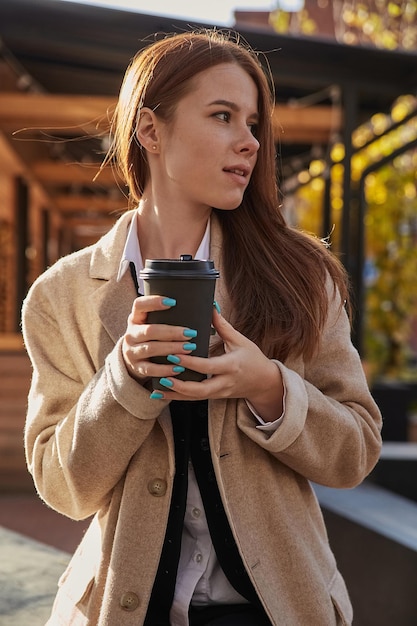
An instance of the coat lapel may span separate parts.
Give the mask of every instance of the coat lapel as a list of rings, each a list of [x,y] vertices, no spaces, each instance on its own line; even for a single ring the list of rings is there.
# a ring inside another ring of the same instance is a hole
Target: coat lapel
[[[131,220],[134,212],[129,210],[118,220],[114,226],[96,245],[93,252],[90,265],[90,278],[102,280],[102,285],[96,290],[92,299],[92,305],[95,309],[104,327],[115,344],[126,330],[128,316],[131,312],[132,304],[136,296],[135,288],[129,271],[128,270],[119,282],[117,279],[118,271]]]
[[[118,283],[115,277],[110,280],[105,282],[94,294],[92,303],[100,319],[102,324],[115,344],[126,330],[128,317],[131,311],[133,302],[136,296],[135,288],[129,271],[127,272]]]

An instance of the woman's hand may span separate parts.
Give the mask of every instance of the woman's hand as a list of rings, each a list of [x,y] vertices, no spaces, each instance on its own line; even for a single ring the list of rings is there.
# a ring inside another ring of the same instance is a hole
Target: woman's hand
[[[151,377],[172,377],[185,370],[183,365],[162,365],[151,362],[149,358],[161,356],[165,357],[170,354],[184,355],[189,353],[194,349],[193,344],[196,334],[193,329],[161,324],[150,324],[146,322],[148,313],[152,311],[165,310],[175,305],[175,301],[161,296],[143,296],[134,301],[131,312],[129,316],[127,329],[123,339],[122,348],[123,359],[130,375],[138,381],[142,382]]]
[[[219,336],[224,342],[225,355],[207,358],[195,357],[182,351],[176,352],[166,352],[165,342],[163,353],[178,357],[180,366],[202,373],[206,374],[210,377],[200,382],[178,380],[171,376],[165,377],[161,382],[166,387],[166,391],[156,392],[156,396],[167,399],[192,400],[215,398],[245,398],[264,421],[273,421],[279,418],[283,411],[283,384],[280,371],[274,362],[267,358],[255,344],[234,329],[215,309],[213,315],[213,324]]]

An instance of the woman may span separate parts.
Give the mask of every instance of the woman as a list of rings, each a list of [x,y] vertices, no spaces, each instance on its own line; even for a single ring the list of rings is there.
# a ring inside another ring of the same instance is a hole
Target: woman
[[[121,217],[111,231],[95,245],[60,260],[35,282],[23,306],[23,333],[34,368],[25,434],[28,465],[40,496],[54,509],[74,519],[95,517],[61,581],[49,625],[230,625],[328,626],[351,623],[353,609],[329,546],[323,521],[310,481],[346,489],[359,484],[375,465],[380,451],[380,414],[369,393],[358,355],[350,340],[350,327],[344,303],[348,299],[346,278],[341,266],[321,242],[288,227],[277,205],[271,113],[273,103],[267,80],[254,52],[216,31],[165,36],[136,55],[126,73],[113,123],[113,148],[107,159],[116,158],[128,185],[133,208]],[[217,334],[207,360],[192,355],[197,339],[194,329],[146,324],[148,312],[176,306],[166,295],[141,297],[140,271],[146,258],[177,258],[184,252],[198,258],[212,258],[220,272],[212,321]],[[175,378],[185,367],[209,375],[203,382],[188,382]],[[149,380],[157,375],[166,391],[152,392]],[[150,361],[153,356],[167,356],[166,366]]]

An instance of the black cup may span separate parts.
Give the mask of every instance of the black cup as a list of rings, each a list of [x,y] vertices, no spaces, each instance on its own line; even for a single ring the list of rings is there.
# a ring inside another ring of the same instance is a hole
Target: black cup
[[[139,273],[144,282],[144,295],[159,295],[175,299],[177,304],[169,309],[149,312],[146,320],[151,324],[165,324],[188,327],[197,331],[197,337],[193,339],[184,338],[184,343],[191,342],[196,343],[196,349],[190,354],[194,356],[207,357],[209,348],[215,283],[220,274],[214,267],[214,262],[210,260],[194,260],[191,255],[181,255],[180,259],[150,259],[146,260],[144,269]],[[200,381],[207,377],[203,374],[187,369],[183,373],[176,375],[179,379],[187,381]],[[166,357],[153,357],[151,361],[162,364],[168,364]],[[159,378],[153,378],[153,389],[167,389],[159,384]]]

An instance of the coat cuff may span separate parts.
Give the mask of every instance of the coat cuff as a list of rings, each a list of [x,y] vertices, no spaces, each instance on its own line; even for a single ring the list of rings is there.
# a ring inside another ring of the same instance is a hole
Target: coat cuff
[[[107,357],[105,361],[105,371],[110,391],[116,402],[126,410],[137,418],[146,420],[158,418],[161,412],[170,402],[166,400],[154,400],[150,399],[150,391],[144,387],[130,376],[127,370],[122,354],[122,344],[123,338],[120,338],[112,351]]]

